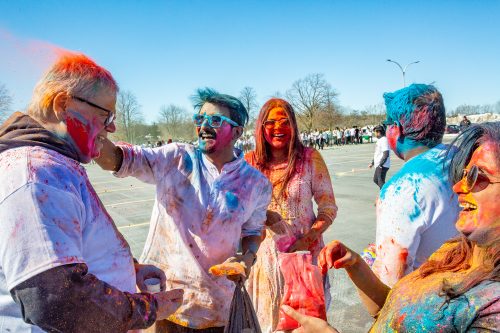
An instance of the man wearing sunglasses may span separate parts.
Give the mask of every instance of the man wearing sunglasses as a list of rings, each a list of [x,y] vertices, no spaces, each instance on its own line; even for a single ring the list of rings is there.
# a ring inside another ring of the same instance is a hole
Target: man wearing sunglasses
[[[165,318],[176,310],[182,300],[182,291],[161,292],[153,295],[136,293],[136,286],[145,289],[144,278],[159,277],[165,287],[163,271],[149,265],[134,264],[129,246],[114,224],[90,183],[82,163],[87,163],[98,154],[107,133],[114,132],[114,109],[118,87],[111,74],[83,54],[68,54],[64,55],[53,65],[36,86],[27,114],[16,112],[0,127],[0,281],[0,332],[124,332],[150,327],[157,318]]]
[[[382,188],[377,205],[376,258],[372,268],[383,282],[392,287],[399,279],[417,268],[436,250],[447,240],[458,233],[454,226],[459,210],[457,196],[453,192],[447,171],[450,160],[446,158],[446,146],[441,143],[446,124],[445,111],[442,96],[435,87],[423,84],[413,84],[396,92],[384,94],[387,111],[386,134],[391,150],[406,163]]]
[[[196,114],[192,117],[198,138],[198,146],[176,143],[153,149],[124,145],[116,146],[106,139],[100,157],[97,161],[105,170],[115,170],[117,177],[133,176],[145,182],[156,185],[156,198],[151,219],[150,229],[142,257],[143,262],[156,264],[166,272],[167,288],[182,288],[184,292],[184,303],[167,321],[156,322],[156,332],[223,332],[228,320],[230,306],[235,284],[224,277],[213,277],[208,272],[210,267],[228,261],[239,261],[245,265],[247,275],[256,257],[271,195],[271,186],[266,177],[246,163],[241,151],[234,149],[235,142],[243,134],[243,128],[248,118],[247,110],[239,100],[231,96],[222,94],[210,89],[200,89],[193,98]],[[241,239],[242,255],[236,254]]]

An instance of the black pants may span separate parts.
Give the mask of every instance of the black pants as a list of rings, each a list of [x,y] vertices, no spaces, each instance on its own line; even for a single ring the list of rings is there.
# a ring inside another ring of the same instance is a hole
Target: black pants
[[[386,175],[389,168],[383,167],[377,167],[375,170],[375,171],[373,179],[374,183],[378,185],[380,189],[381,188],[382,188],[385,183]]]

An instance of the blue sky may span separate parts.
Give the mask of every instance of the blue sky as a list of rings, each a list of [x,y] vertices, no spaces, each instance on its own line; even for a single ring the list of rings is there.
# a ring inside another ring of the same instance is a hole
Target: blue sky
[[[187,1],[45,1],[0,0],[0,83],[5,84],[14,97],[14,108],[22,108],[28,104],[33,86],[52,60],[51,46],[83,52],[111,71],[122,89],[132,91],[137,97],[147,121],[156,121],[160,106],[172,103],[193,111],[188,97],[198,88],[206,86],[237,96],[244,85],[256,89],[260,104],[277,91],[286,92],[294,81],[312,73],[324,73],[326,78],[337,91],[339,104],[358,109],[382,102],[382,92],[399,89],[402,85],[401,71],[393,64],[386,62],[389,57],[404,64],[417,60],[421,62],[408,68],[407,82],[434,83],[442,91],[447,108],[454,108],[461,104],[491,104],[500,100],[500,1],[293,1]]]

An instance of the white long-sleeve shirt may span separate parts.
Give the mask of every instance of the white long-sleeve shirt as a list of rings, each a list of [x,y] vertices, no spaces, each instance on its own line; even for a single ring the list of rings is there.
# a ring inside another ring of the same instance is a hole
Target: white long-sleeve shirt
[[[39,327],[25,323],[22,318],[21,308],[13,300],[10,291],[19,284],[47,270],[64,265],[84,263],[88,266],[89,272],[101,280],[121,290],[133,293],[136,289],[136,278],[131,254],[129,246],[112,221],[90,183],[84,167],[78,162],[49,149],[38,147],[25,146],[8,150],[0,154],[0,328],[0,332],[43,332]]]
[[[241,237],[256,235],[260,235],[266,218],[266,211],[271,199],[271,185],[265,176],[245,162],[240,151],[236,151],[235,160],[225,164],[220,173],[198,148],[185,144],[171,144],[159,148],[145,149],[135,146],[121,146],[124,156],[121,169],[115,174],[120,177],[133,176],[147,183],[156,184],[156,198],[152,214],[149,232],[142,257],[142,261],[158,266],[165,271],[167,278],[167,288],[184,288],[184,300],[182,305],[174,315],[168,319],[180,325],[198,329],[223,326],[227,324],[234,283],[223,277],[213,277],[207,271],[213,265],[221,263],[236,253]]]

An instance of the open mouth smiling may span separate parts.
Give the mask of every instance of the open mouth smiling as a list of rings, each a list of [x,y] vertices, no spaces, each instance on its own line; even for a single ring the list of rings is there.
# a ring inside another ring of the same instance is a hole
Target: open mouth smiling
[[[472,211],[477,209],[477,205],[471,203],[466,201],[461,201],[460,200],[459,205],[463,210],[464,211]]]
[[[200,132],[199,137],[204,140],[210,139],[214,140],[216,137],[216,135],[212,133],[204,132]]]

